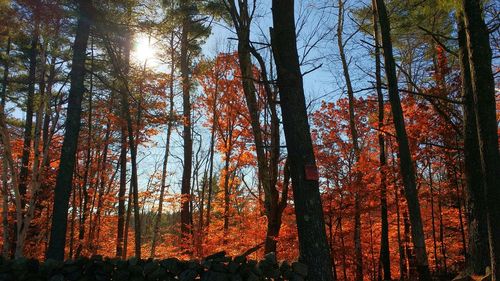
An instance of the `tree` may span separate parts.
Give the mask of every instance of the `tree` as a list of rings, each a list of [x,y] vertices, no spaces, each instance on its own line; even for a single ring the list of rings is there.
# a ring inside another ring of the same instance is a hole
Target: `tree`
[[[294,11],[294,0],[273,0],[272,5],[273,23],[274,27],[271,34],[273,51],[277,69],[280,98],[285,136],[290,166],[299,240],[300,259],[308,265],[310,270],[308,278],[315,280],[323,280],[328,281],[333,280],[331,261],[325,230],[322,206],[319,190],[318,177],[306,109],[302,77],[300,70],[297,48]]]
[[[350,137],[353,144],[353,149],[355,157],[355,162],[359,164],[360,152],[360,148],[355,121],[354,100],[354,93],[349,71],[349,66],[345,54],[344,47],[347,42],[343,41],[345,6],[346,1],[340,0],[338,2],[339,10],[337,26],[337,43],[341,60],[343,72],[347,89],[347,93],[349,102],[349,119]],[[354,173],[353,184],[355,187],[355,211],[354,222],[355,226],[354,231],[355,251],[356,269],[356,275],[355,280],[359,281],[363,281],[363,264],[362,257],[361,234],[361,222],[360,197],[361,177],[360,173]]]
[[[500,221],[500,205],[497,203],[500,198],[500,156],[498,142],[498,125],[496,116],[495,85],[494,79],[491,67],[492,63],[492,53],[489,41],[489,34],[488,29],[484,21],[479,1],[473,0],[464,0],[461,2],[463,11],[467,41],[467,51],[471,77],[470,76],[474,103],[474,109],[478,134],[479,149],[481,157],[481,167],[485,185],[484,185],[486,200],[488,233],[490,249],[490,254],[492,274],[492,280],[498,280],[500,277],[500,226],[497,221]]]
[[[49,247],[46,254],[47,259],[63,260],[66,237],[67,218],[69,199],[71,193],[73,174],[75,165],[76,153],[80,128],[80,121],[82,97],[85,90],[84,85],[86,52],[90,29],[92,22],[92,1],[81,0],[76,3],[78,6],[78,20],[73,50],[73,59],[71,75],[71,80],[66,121],[66,128],[61,154],[60,165],[55,188],[54,201],[54,206]]]
[[[378,108],[378,128],[380,131],[378,134],[380,171],[381,182],[380,183],[380,198],[381,220],[382,227],[381,232],[380,262],[382,269],[379,273],[379,279],[384,280],[391,280],[390,260],[389,237],[389,229],[387,203],[387,179],[386,174],[387,164],[385,146],[385,137],[382,131],[384,124],[384,98],[382,88],[380,50],[380,44],[378,25],[378,18],[376,8],[375,0],[372,0],[373,31],[375,44],[375,85],[377,94]]]
[[[411,224],[412,238],[415,251],[417,268],[420,280],[425,281],[430,281],[431,279],[426,249],[419,201],[416,188],[415,171],[408,141],[400,99],[398,90],[395,61],[393,56],[390,29],[390,21],[388,17],[384,1],[382,0],[375,1],[380,26],[383,51],[385,62],[385,67],[388,86],[389,98],[391,106],[398,145],[400,162],[400,169],[408,205]]]
[[[265,63],[262,57],[255,47],[251,44],[250,37],[250,29],[255,11],[255,0],[252,5],[251,6],[247,0],[243,1],[223,1],[231,18],[238,37],[238,54],[240,69],[242,76],[242,86],[248,110],[250,114],[251,125],[257,158],[258,177],[264,191],[264,203],[267,220],[267,231],[264,252],[276,252],[276,239],[279,235],[282,222],[281,218],[286,205],[288,194],[288,186],[285,185],[280,197],[277,187],[278,179],[278,168],[280,160],[280,148],[279,119],[277,112],[276,92],[272,90],[268,77]],[[255,79],[254,68],[252,62],[252,55],[256,58],[260,67],[260,75],[266,96],[267,103],[270,113],[270,128],[268,133],[261,128],[260,111],[258,105],[258,93],[255,86]],[[265,147],[265,135],[269,135],[269,144],[270,148],[267,154]]]
[[[169,109],[167,125],[167,131],[163,164],[162,168],[161,183],[158,211],[154,226],[152,242],[150,256],[154,258],[155,254],[156,243],[159,235],[159,228],[161,221],[164,199],[166,184],[168,162],[170,151],[171,136],[172,130],[174,126],[174,82],[175,61],[174,44],[174,34],[175,33],[171,32],[170,37],[170,64],[169,91]]]
[[[464,111],[463,117],[464,153],[464,170],[467,192],[468,210],[468,218],[469,240],[466,259],[468,273],[482,275],[489,264],[489,253],[488,232],[487,225],[483,223],[487,221],[486,216],[486,207],[484,193],[484,182],[481,170],[476,168],[481,165],[481,157],[479,149],[478,136],[474,106],[473,95],[468,57],[466,32],[463,20],[463,16],[460,12],[457,17],[459,51],[460,69],[462,88],[463,107]]]

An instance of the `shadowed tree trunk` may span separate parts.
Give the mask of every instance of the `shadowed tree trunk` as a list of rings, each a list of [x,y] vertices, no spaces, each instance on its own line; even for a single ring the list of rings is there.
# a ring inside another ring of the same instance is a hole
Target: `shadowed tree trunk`
[[[213,175],[215,147],[217,124],[216,119],[217,121],[217,110],[218,88],[218,79],[215,83],[214,100],[212,110],[212,119],[215,122],[212,122],[210,142],[209,153],[209,158],[208,187],[207,204],[206,223],[206,232],[209,233],[209,227],[211,219],[211,212],[213,181]]]
[[[381,34],[382,45],[384,53],[386,74],[388,85],[389,98],[391,105],[399,152],[401,174],[406,196],[411,224],[412,238],[415,250],[417,271],[421,281],[430,281],[431,277],[428,262],[420,208],[416,186],[415,171],[407,136],[406,131],[401,103],[398,91],[397,79],[390,32],[390,21],[388,17],[384,1],[382,0],[376,0],[376,8],[379,19]]]
[[[2,157],[2,191],[1,189],[2,196],[2,224],[3,232],[2,239],[3,237],[2,256],[7,259],[10,251],[9,229],[8,214],[8,187],[7,189],[8,181],[8,163],[6,157]],[[11,39],[10,34],[7,39],[7,44],[5,53],[6,57],[4,67],[2,85],[2,89],[0,99],[0,107],[3,112],[5,106],[6,100],[6,92],[8,84],[9,69],[10,63],[10,58],[9,60],[11,45]],[[1,152],[5,155],[4,151]],[[0,114],[3,114],[1,111]]]
[[[138,193],[138,183],[137,160],[137,148],[130,109],[129,94],[131,94],[127,85],[128,81],[122,81],[125,90],[121,94],[121,105],[124,115],[126,123],[128,139],[128,147],[130,148],[131,162],[131,175],[130,184],[132,192],[134,219],[134,231],[135,257],[141,259],[141,232],[140,215]],[[125,39],[124,56],[124,65],[125,69],[124,78],[128,77],[130,65],[130,60],[131,42],[132,38],[130,30],[126,30],[127,34]]]
[[[182,23],[181,45],[180,62],[181,79],[182,83],[183,107],[183,138],[184,144],[183,167],[181,190],[181,231],[183,248],[186,250],[190,244],[188,241],[190,236],[192,218],[189,206],[191,190],[192,158],[193,152],[193,148],[191,130],[191,112],[190,89],[191,88],[189,74],[189,56],[188,49],[189,40],[188,36],[190,27],[190,16],[187,10]],[[185,9],[189,10],[190,3],[187,1],[183,4]]]
[[[123,120],[123,114],[122,112],[121,128],[120,141],[121,139],[120,152],[120,156],[119,160],[120,164],[120,178],[119,182],[118,203],[118,215],[117,234],[116,257],[125,258],[123,248],[125,224],[125,203],[127,175],[127,139],[126,126]]]
[[[35,19],[33,37],[31,41],[31,46],[29,52],[29,62],[30,60],[29,69],[28,82],[29,82],[26,101],[26,112],[24,128],[23,153],[21,159],[21,165],[19,175],[19,191],[22,197],[21,200],[21,207],[24,209],[26,201],[24,197],[26,194],[28,182],[29,167],[29,163],[31,151],[31,145],[33,124],[34,104],[34,98],[36,78],[37,59],[38,53],[39,36],[38,11],[34,11],[34,15]]]
[[[70,76],[71,80],[66,121],[66,128],[61,153],[60,166],[56,181],[50,240],[46,255],[47,259],[63,260],[66,238],[67,219],[69,200],[72,187],[72,181],[75,164],[76,154],[81,118],[81,106],[83,94],[85,89],[84,86],[86,51],[92,21],[91,19],[92,1],[78,0],[78,6],[79,16],[77,26],[75,40],[73,47],[73,55],[72,68]]]
[[[385,137],[383,132],[382,134],[384,123],[384,98],[382,90],[382,82],[380,52],[380,44],[378,25],[378,17],[376,12],[374,0],[372,0],[373,27],[375,46],[375,73],[377,98],[378,102],[378,123],[379,135],[378,133],[379,149],[380,175],[381,180],[380,185],[380,199],[381,223],[380,261],[379,280],[391,280],[390,260],[389,239],[389,229],[387,203],[387,176],[386,178],[387,164],[385,146]]]
[[[164,156],[162,169],[160,194],[158,206],[158,213],[155,219],[151,249],[150,255],[151,259],[155,257],[155,250],[158,237],[159,233],[159,228],[161,221],[163,206],[164,195],[166,187],[166,181],[167,173],[168,161],[170,150],[171,133],[173,128],[174,116],[174,69],[175,71],[174,57],[173,34],[170,41],[171,53],[171,63],[169,85],[169,114],[168,119],[166,140]]]
[[[490,264],[489,259],[489,254],[488,231],[486,222],[486,205],[484,195],[484,182],[480,167],[481,163],[475,112],[468,57],[466,32],[463,20],[463,16],[460,12],[457,18],[459,50],[459,58],[461,73],[463,108],[464,114],[463,118],[464,152],[464,169],[466,189],[468,232],[468,244],[466,256],[466,273],[482,275],[485,273],[485,268]]]
[[[498,142],[498,126],[496,113],[495,90],[495,84],[492,69],[492,52],[489,43],[489,32],[482,16],[480,1],[476,0],[463,0],[462,5],[464,16],[467,44],[468,58],[470,69],[474,106],[478,135],[479,149],[481,157],[481,164],[485,188],[490,255],[493,281],[500,279],[500,203],[500,156]]]
[[[309,279],[319,281],[329,281],[333,280],[332,268],[329,249],[327,240],[318,180],[318,175],[312,143],[306,108],[303,84],[298,57],[293,0],[272,0],[273,28],[271,37],[274,56],[277,68],[277,77],[284,128],[291,174],[297,224],[299,242],[300,260],[309,266]]]
[[[358,163],[360,156],[360,151],[357,128],[355,123],[354,100],[354,94],[349,72],[349,68],[344,49],[345,42],[343,42],[343,30],[345,10],[344,5],[346,1],[340,0],[338,1],[339,9],[337,28],[337,43],[341,60],[343,72],[346,84],[348,97],[349,125],[354,154],[355,156],[355,162]],[[355,277],[356,281],[363,281],[363,267],[361,239],[361,223],[360,196],[361,174],[358,172],[354,172],[352,183],[354,186],[354,246],[355,251],[354,256],[356,266]]]
[[[250,44],[250,27],[252,20],[253,11],[247,0],[241,1],[223,1],[226,7],[231,16],[238,38],[238,56],[240,68],[242,75],[242,84],[246,102],[249,112],[250,120],[257,158],[257,162],[259,185],[264,189],[264,204],[267,221],[267,226],[264,253],[276,252],[277,240],[282,223],[281,219],[283,211],[286,206],[288,187],[285,185],[280,199],[279,193],[276,187],[278,178],[278,170],[280,151],[279,121],[276,110],[276,96],[272,89],[268,80],[265,62],[262,57],[254,47]],[[256,80],[254,76],[251,54],[255,57],[259,63],[262,83],[266,94],[268,107],[270,111],[270,130],[269,134],[270,142],[270,149],[267,157],[266,153],[264,136],[268,133],[261,128],[260,113],[260,109],[257,100],[257,92],[254,84]]]

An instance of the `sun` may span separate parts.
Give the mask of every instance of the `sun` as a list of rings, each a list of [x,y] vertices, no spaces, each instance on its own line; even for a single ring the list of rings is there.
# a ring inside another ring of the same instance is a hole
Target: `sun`
[[[147,34],[139,33],[134,36],[134,42],[132,56],[135,62],[140,65],[145,65],[149,67],[156,66],[158,63],[157,59],[159,59],[157,55],[158,51],[155,45],[155,41],[153,37]]]

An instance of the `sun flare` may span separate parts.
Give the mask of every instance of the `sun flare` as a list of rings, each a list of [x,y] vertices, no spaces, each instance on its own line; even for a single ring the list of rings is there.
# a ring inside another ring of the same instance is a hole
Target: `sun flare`
[[[136,63],[142,65],[146,64],[149,67],[157,65],[157,50],[155,46],[155,42],[153,38],[146,34],[140,33],[135,36],[134,41],[134,46],[132,55]]]

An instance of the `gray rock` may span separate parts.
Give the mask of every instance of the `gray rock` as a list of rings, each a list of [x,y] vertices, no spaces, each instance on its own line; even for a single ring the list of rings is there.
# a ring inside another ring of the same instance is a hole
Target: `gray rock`
[[[210,270],[217,272],[223,272],[223,273],[227,272],[226,266],[222,263],[212,263],[211,268],[210,266]]]
[[[240,267],[241,266],[237,263],[233,261],[229,262],[229,263],[227,267],[227,270],[231,273],[235,273]]]
[[[234,259],[235,262],[241,264],[246,262],[247,260],[246,256],[240,255],[242,256],[236,256]]]
[[[276,264],[277,262],[276,254],[273,252],[269,252],[271,253],[267,253],[264,257],[264,260],[271,263]]]
[[[292,275],[290,279],[290,281],[303,281],[305,280],[303,276],[300,275],[295,273],[295,274]]]
[[[160,263],[162,267],[163,267],[169,272],[175,274],[179,274],[181,270],[180,266],[179,265],[179,260],[175,258],[170,258],[168,259],[162,260]]]
[[[179,275],[179,280],[182,281],[194,281],[197,276],[198,276],[198,272],[196,270],[190,269],[188,269],[184,271]]]
[[[302,277],[306,277],[308,273],[308,270],[307,265],[304,264],[299,262],[293,262],[292,264],[292,268],[293,272],[294,272],[302,276]]]
[[[223,258],[226,256],[226,252],[225,251],[222,251],[215,253],[206,257],[205,260],[214,260],[218,259]]]
[[[250,274],[248,276],[247,281],[258,281],[260,280],[259,276],[258,276],[252,272],[250,272]]]
[[[210,271],[204,273],[201,278],[202,281],[230,281],[230,275],[226,273]]]
[[[58,274],[53,276],[48,280],[51,281],[63,281],[65,280],[63,275],[62,274]]]

